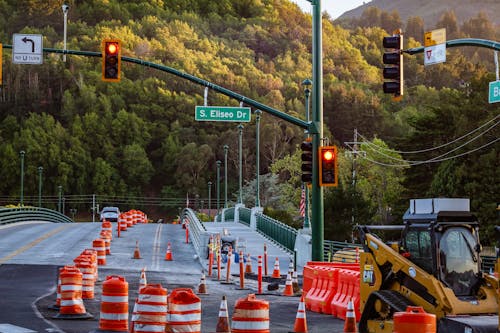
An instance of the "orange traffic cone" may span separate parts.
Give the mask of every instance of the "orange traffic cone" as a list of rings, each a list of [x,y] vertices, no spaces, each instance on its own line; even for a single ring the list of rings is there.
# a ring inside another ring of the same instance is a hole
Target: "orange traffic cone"
[[[299,304],[298,308],[295,322],[294,327],[294,331],[289,333],[306,333],[308,332],[306,316],[306,312],[304,300],[304,295],[302,295]]]
[[[300,288],[298,282],[298,276],[297,271],[294,270],[292,276],[292,282],[293,290],[294,294],[300,292]]]
[[[140,251],[138,245],[138,241],[136,241],[136,246],[134,252],[133,259],[142,259],[140,253]]]
[[[281,278],[279,263],[279,261],[278,257],[276,257],[274,267],[273,272],[271,277],[274,278]]]
[[[292,296],[294,295],[292,283],[292,279],[289,271],[287,274],[287,276],[285,288],[283,292],[283,296]]]
[[[356,324],[356,321],[354,309],[352,299],[350,299],[348,303],[344,328],[344,333],[354,333],[358,332]]]
[[[139,284],[139,293],[141,289],[147,285],[146,275],[145,272],[146,268],[144,268],[141,270],[141,274]]]
[[[247,260],[245,270],[245,274],[252,274],[252,266],[250,253],[248,253],[247,256]]]
[[[171,247],[171,243],[169,242],[168,241],[166,254],[165,256],[165,260],[167,261],[171,261],[173,260],[172,256]]]
[[[226,295],[222,296],[222,300],[220,305],[219,316],[216,328],[216,332],[219,333],[230,333],[231,331],[229,323],[228,313],[227,306]]]
[[[200,283],[198,287],[198,294],[207,294],[207,291],[205,278],[205,274],[206,273],[202,272],[202,277],[201,275]]]

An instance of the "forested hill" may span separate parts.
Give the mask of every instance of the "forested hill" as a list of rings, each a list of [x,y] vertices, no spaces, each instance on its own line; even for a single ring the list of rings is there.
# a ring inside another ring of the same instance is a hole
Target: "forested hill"
[[[338,18],[340,20],[356,18],[360,18],[365,10],[371,7],[375,7],[382,11],[389,12],[397,11],[403,22],[407,22],[410,17],[421,17],[425,23],[425,27],[430,30],[434,27],[444,13],[449,12],[453,12],[457,19],[457,24],[462,24],[466,21],[475,16],[482,11],[490,21],[496,26],[500,26],[500,16],[496,14],[500,11],[500,2],[496,0],[400,0],[396,1],[392,0],[372,0],[366,2],[362,5],[343,14]]]
[[[228,191],[230,200],[235,200],[238,186],[238,124],[194,121],[194,106],[204,104],[204,88],[169,74],[134,64],[122,63],[122,79],[118,84],[101,81],[101,59],[68,55],[65,63],[60,55],[46,53],[43,65],[12,65],[10,49],[3,49],[3,84],[0,95],[0,192],[3,203],[17,203],[20,192],[19,151],[24,150],[24,195],[35,204],[38,191],[38,167],[43,166],[43,196],[55,198],[61,185],[66,197],[97,194],[101,204],[119,204],[123,210],[134,208],[166,214],[177,214],[179,206],[172,198],[198,197],[207,200],[209,180],[215,201],[216,161],[224,161],[224,145],[228,145]],[[483,234],[489,237],[497,215],[495,210],[500,184],[496,172],[498,164],[498,106],[487,104],[488,83],[495,79],[491,50],[467,48],[448,51],[447,63],[424,68],[422,56],[405,57],[405,97],[401,103],[395,103],[381,92],[382,40],[400,21],[395,13],[377,11],[375,20],[363,25],[341,27],[325,17],[323,24],[324,113],[325,137],[339,146],[340,187],[325,191],[326,238],[345,240],[350,234],[352,221],[363,223],[385,223],[400,219],[408,198],[430,196],[471,197],[473,209],[488,227]],[[120,38],[124,55],[162,64],[207,80],[297,117],[305,118],[304,80],[311,77],[311,17],[288,0],[68,0],[68,50],[99,51],[104,38]],[[300,198],[300,144],[305,136],[302,130],[264,113],[260,123],[260,148],[261,202],[267,213],[295,226],[299,226],[298,205]],[[60,0],[0,0],[0,43],[11,44],[13,33],[35,33],[44,35],[44,47],[63,49],[63,18]],[[254,115],[251,122],[243,125],[243,171],[245,203],[249,206],[255,203],[256,127]],[[476,38],[498,39],[498,31],[478,13],[462,24],[450,22],[458,34],[471,34]],[[239,102],[208,90],[208,105],[238,106]],[[88,214],[90,202],[68,202],[66,207]],[[356,128],[359,154],[350,153]],[[418,38],[407,38],[406,46],[416,46]],[[55,207],[56,200],[47,200],[45,205]],[[156,206],[144,206],[154,197]]]

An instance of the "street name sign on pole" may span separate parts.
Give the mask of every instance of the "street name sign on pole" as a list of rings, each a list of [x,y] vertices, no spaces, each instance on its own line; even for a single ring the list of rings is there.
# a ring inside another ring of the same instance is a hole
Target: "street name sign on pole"
[[[489,101],[490,105],[492,103],[500,102],[500,81],[494,81],[489,83]]]
[[[430,65],[445,62],[446,60],[446,31],[444,28],[426,32],[425,31],[424,38],[424,47],[425,45],[424,54],[424,65]]]
[[[36,34],[13,34],[13,41],[12,62],[16,64],[43,64],[43,36]]]
[[[251,118],[251,112],[249,107],[235,107],[213,106],[195,106],[195,121],[212,121],[235,122],[250,122]]]

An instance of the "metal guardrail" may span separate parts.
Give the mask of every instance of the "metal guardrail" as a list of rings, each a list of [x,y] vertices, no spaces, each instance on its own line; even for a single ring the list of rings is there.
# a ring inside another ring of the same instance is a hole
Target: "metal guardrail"
[[[3,225],[18,222],[37,221],[41,221],[59,223],[71,223],[74,221],[57,211],[52,210],[44,208],[34,207],[28,207],[10,208],[0,207],[0,225]]]
[[[239,210],[239,222],[248,226],[250,226],[251,216],[251,214],[252,210],[248,208],[242,207],[240,207]]]
[[[271,218],[265,215],[257,213],[256,215],[257,225],[257,231],[263,234],[283,247],[287,252],[292,253],[294,252],[295,241],[297,236],[298,232],[297,230],[281,222]]]
[[[235,208],[233,207],[229,208],[224,210],[224,221],[232,221],[234,220],[235,212]]]
[[[182,219],[187,219],[189,223],[189,237],[194,247],[197,254],[200,258],[204,256],[203,252],[206,248],[204,237],[207,231],[203,224],[199,220],[196,215],[196,214],[193,210],[189,208],[185,208],[182,212]]]

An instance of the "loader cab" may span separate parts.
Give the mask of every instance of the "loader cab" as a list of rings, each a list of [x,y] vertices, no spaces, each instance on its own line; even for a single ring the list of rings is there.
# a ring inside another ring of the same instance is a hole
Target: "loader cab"
[[[480,260],[480,253],[481,247],[478,234],[479,224],[475,216],[469,212],[461,211],[440,211],[435,213],[421,214],[405,214],[405,228],[403,232],[401,241],[402,245],[409,254],[409,259],[417,265],[443,282],[447,287],[451,288],[456,296],[471,296],[475,294],[481,281]]]

